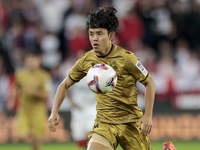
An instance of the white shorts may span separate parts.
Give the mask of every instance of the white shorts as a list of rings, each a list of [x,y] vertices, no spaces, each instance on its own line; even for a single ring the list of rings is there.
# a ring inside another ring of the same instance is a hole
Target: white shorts
[[[94,125],[94,123],[96,116],[96,112],[95,107],[91,107],[90,109],[89,107],[86,109],[81,111],[77,110],[70,111],[72,112],[71,127],[71,132],[73,140],[78,141],[84,140],[87,139],[88,135],[87,137],[87,132],[91,131]]]

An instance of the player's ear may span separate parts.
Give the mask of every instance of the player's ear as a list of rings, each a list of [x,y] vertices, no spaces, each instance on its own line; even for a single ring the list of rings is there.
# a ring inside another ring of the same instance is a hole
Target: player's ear
[[[109,33],[109,39],[112,41],[113,40],[115,36],[115,32],[113,31]]]

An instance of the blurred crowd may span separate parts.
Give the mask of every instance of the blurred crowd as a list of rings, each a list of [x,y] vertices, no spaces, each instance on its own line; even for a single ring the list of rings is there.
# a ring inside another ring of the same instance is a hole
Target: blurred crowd
[[[154,79],[156,84],[156,102],[161,102],[168,101],[171,94],[182,93],[200,92],[200,37],[200,0],[108,0],[0,0],[0,111],[4,110],[9,96],[9,92],[12,88],[15,80],[13,75],[16,69],[23,67],[23,60],[25,52],[36,50],[42,50],[42,67],[49,71],[52,76],[53,90],[57,89],[58,84],[67,76],[68,71],[73,65],[76,60],[85,52],[91,49],[86,28],[86,21],[89,11],[99,6],[106,5],[114,5],[118,11],[117,15],[119,19],[119,29],[113,42],[135,53]],[[142,94],[143,88],[139,86],[138,91]]]

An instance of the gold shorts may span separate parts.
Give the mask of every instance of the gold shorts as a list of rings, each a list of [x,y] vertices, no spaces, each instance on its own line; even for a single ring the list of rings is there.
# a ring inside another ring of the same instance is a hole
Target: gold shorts
[[[138,127],[138,123],[134,123],[116,124],[111,124],[99,122],[95,122],[95,124],[93,128],[93,131],[88,132],[88,136],[91,138],[94,133],[101,135],[110,141],[110,143],[112,146],[114,150],[117,148],[118,144],[119,143],[124,150],[153,150],[153,148],[151,146],[149,138],[140,134],[140,130]]]
[[[31,135],[37,138],[43,138],[45,133],[46,114],[45,112],[46,112],[45,110],[35,111],[29,110],[31,111],[24,111],[23,109],[19,109],[17,113],[16,120],[17,121],[17,125],[16,130],[17,128],[17,134],[21,137],[25,137],[29,135]]]

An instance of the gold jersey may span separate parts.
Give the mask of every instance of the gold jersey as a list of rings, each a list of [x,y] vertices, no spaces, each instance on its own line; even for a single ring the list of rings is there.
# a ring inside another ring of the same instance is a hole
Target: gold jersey
[[[30,94],[26,92],[26,88],[31,88],[39,90],[44,90],[48,91],[48,86],[50,82],[51,78],[50,79],[50,74],[44,70],[40,69],[37,70],[33,72],[28,71],[30,70],[24,69],[20,69],[15,73],[17,87],[21,88],[20,89],[19,102],[20,100],[20,107],[29,111],[32,110],[39,110],[40,108],[44,108],[46,104],[44,99],[38,97]]]
[[[69,73],[69,77],[72,81],[77,82],[85,76],[86,76],[88,71],[93,65],[102,63],[107,64],[113,67],[117,74],[117,84],[113,91],[109,93],[103,94],[96,94],[97,104],[96,108],[97,112],[96,121],[115,124],[125,123],[138,121],[143,115],[142,110],[138,107],[137,100],[137,89],[136,82],[138,81],[144,83],[149,79],[150,75],[148,72],[140,62],[138,58],[133,53],[113,44],[111,49],[109,53],[105,56],[97,56],[93,49],[83,55],[76,63]]]

